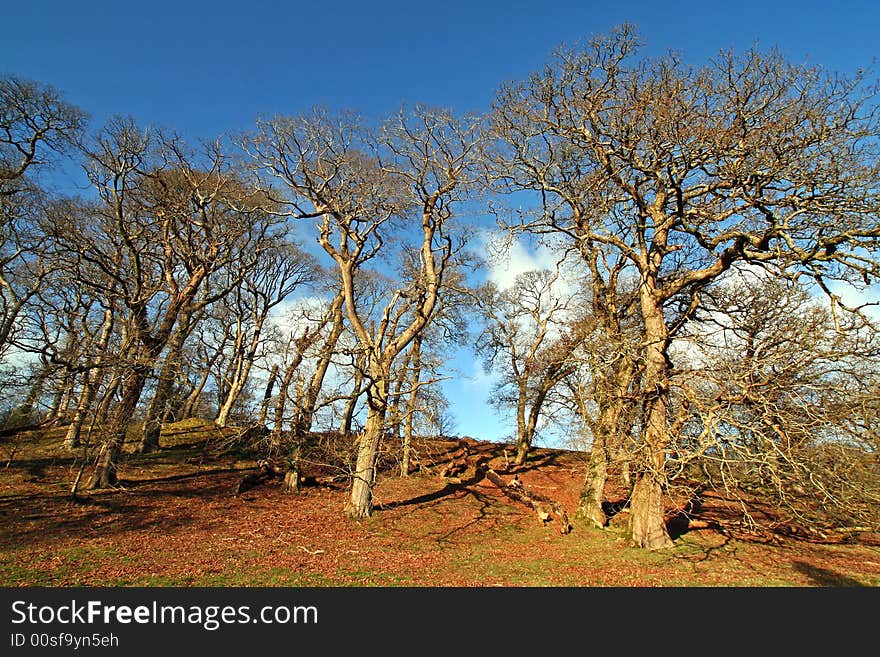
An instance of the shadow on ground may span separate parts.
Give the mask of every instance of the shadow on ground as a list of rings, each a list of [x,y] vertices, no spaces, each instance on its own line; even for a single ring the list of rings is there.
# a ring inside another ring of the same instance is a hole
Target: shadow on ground
[[[818,567],[806,562],[800,561],[794,561],[792,565],[795,570],[809,578],[814,585],[825,587],[863,587],[864,584],[848,576],[823,568]]]

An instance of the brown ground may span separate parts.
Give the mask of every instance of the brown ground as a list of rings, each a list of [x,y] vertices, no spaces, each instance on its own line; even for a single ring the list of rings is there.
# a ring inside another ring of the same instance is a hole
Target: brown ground
[[[255,461],[217,451],[215,435],[192,423],[166,432],[159,454],[127,457],[118,489],[84,494],[78,503],[66,497],[80,463],[60,450],[56,436],[0,443],[0,586],[136,585],[141,586],[561,586],[586,587],[641,586],[880,586],[880,541],[875,534],[811,534],[774,516],[772,508],[755,510],[763,529],[757,533],[746,532],[736,505],[708,492],[688,531],[686,522],[673,523],[675,548],[654,552],[630,548],[620,528],[589,529],[575,518],[573,532],[560,535],[556,521],[542,525],[533,512],[512,501],[472,467],[454,479],[439,476],[450,453],[459,448],[458,441],[432,441],[421,446],[423,471],[404,479],[390,471],[383,474],[375,490],[377,509],[373,517],[357,523],[342,516],[346,485],[306,486],[299,495],[284,494],[277,479],[235,496],[233,492],[243,476],[253,470]],[[573,516],[584,468],[583,453],[538,449],[531,464],[517,475],[529,489],[561,502]],[[469,453],[504,471],[503,445],[469,442]]]

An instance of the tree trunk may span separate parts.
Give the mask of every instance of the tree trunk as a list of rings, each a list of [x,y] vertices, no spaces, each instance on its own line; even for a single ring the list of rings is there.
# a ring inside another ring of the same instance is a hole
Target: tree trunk
[[[406,352],[406,353],[394,381],[394,392],[389,396],[388,409],[386,414],[387,420],[387,425],[390,430],[390,435],[398,442],[401,437],[401,426],[403,422],[403,418],[401,412],[402,399],[404,387],[407,379],[407,375],[412,356],[412,348]]]
[[[354,384],[351,395],[347,401],[340,426],[340,433],[344,436],[349,435],[352,431],[353,420],[357,404],[362,392],[361,387],[363,380],[363,374],[360,367],[355,367],[354,376]]]
[[[122,381],[122,372],[119,366],[117,366],[97,407],[95,413],[95,424],[98,426],[103,426],[107,424],[113,400],[118,391]]]
[[[127,431],[138,403],[150,369],[142,365],[136,367],[125,384],[123,390],[123,396],[113,415],[112,425],[113,431],[109,438],[103,445],[95,472],[90,483],[89,488],[94,490],[111,486],[117,482],[117,472],[118,460],[127,435]]]
[[[288,469],[285,475],[282,488],[285,493],[295,494],[299,492],[300,486],[301,467],[300,436],[294,436],[293,442],[287,462]]]
[[[375,480],[377,459],[380,445],[385,426],[385,406],[378,403],[368,405],[368,414],[365,429],[359,445],[352,486],[351,494],[344,511],[347,516],[353,518],[365,518],[370,516],[372,512],[372,488]]]
[[[411,351],[413,370],[410,385],[410,391],[406,409],[405,425],[401,463],[401,476],[406,477],[409,473],[411,457],[414,419],[416,410],[421,371],[421,363],[420,354],[422,338],[420,333],[413,341],[413,346]]]
[[[92,381],[92,375],[91,371],[86,371],[82,378],[82,385],[76,408],[70,424],[68,427],[63,444],[64,448],[70,450],[76,449],[80,444],[80,438],[81,428],[93,400],[94,396],[95,386]]]
[[[37,419],[33,415],[36,406],[43,394],[45,383],[50,373],[50,367],[44,364],[34,378],[27,396],[19,408],[17,415],[22,425],[28,424]]]
[[[579,500],[577,515],[596,527],[601,528],[605,527],[607,520],[603,507],[605,485],[607,480],[607,465],[608,461],[605,437],[601,431],[594,434],[586,476]]]
[[[344,511],[347,516],[353,518],[366,518],[372,514],[372,489],[376,479],[376,468],[380,445],[386,426],[386,415],[388,407],[388,398],[390,367],[385,367],[380,363],[373,363],[370,374],[372,381],[367,391],[368,399],[368,413],[365,428],[359,444],[350,498],[346,504]]]
[[[652,549],[671,547],[672,542],[665,524],[662,486],[664,482],[665,452],[669,439],[667,424],[669,362],[667,356],[669,341],[662,305],[648,279],[640,289],[640,302],[645,328],[645,368],[643,385],[644,393],[644,427],[643,442],[646,449],[646,457],[637,474],[630,502],[631,513],[630,530],[631,539],[636,546]]]
[[[608,466],[613,451],[619,452],[626,435],[630,433],[632,426],[632,414],[627,412],[626,397],[632,386],[635,373],[635,364],[631,359],[622,357],[601,376],[597,380],[595,391],[596,400],[599,406],[599,417],[593,428],[593,442],[577,514],[597,527],[604,527],[607,523],[607,518],[603,510],[604,492],[608,474]]]
[[[268,411],[273,392],[274,386],[278,376],[279,368],[278,364],[274,364],[271,369],[268,381],[265,389],[258,419],[258,425],[265,426],[268,415]]]
[[[92,364],[94,366],[83,375],[83,385],[77,407],[65,437],[64,446],[68,449],[73,449],[79,446],[82,426],[95,399],[100,383],[104,376],[104,371],[102,367],[113,328],[114,316],[112,309],[106,309],[100,335],[96,348],[96,356]]]
[[[323,387],[324,380],[336,348],[339,339],[344,329],[344,317],[342,311],[343,295],[341,290],[334,299],[328,312],[332,320],[332,327],[322,347],[315,371],[303,397],[296,422],[296,429],[302,436],[312,430],[318,398]]]
[[[527,422],[526,418],[527,392],[525,384],[520,383],[516,409],[517,431],[517,450],[515,458],[515,465],[518,466],[524,464],[530,447],[530,439],[527,435]]]
[[[225,427],[228,422],[230,412],[238,399],[248,380],[259,345],[263,327],[268,311],[268,307],[264,314],[256,318],[250,343],[247,350],[237,357],[237,362],[233,364],[234,372],[227,395],[220,407],[215,423],[218,427]]]
[[[162,366],[154,395],[147,409],[143,430],[143,435],[137,451],[141,453],[149,453],[159,449],[159,441],[163,419],[168,402],[173,390],[174,382],[180,370],[183,347],[192,328],[191,318],[193,313],[184,311],[180,314],[178,327],[174,332],[167,346],[166,355]]]
[[[301,353],[285,368],[284,375],[280,384],[274,411],[274,419],[273,428],[271,436],[271,444],[273,451],[279,449],[281,444],[281,436],[283,429],[283,424],[290,386],[294,375],[302,359]]]
[[[211,375],[211,371],[217,355],[204,365],[204,370],[198,383],[189,394],[183,404],[180,415],[180,419],[184,420],[192,418],[195,412],[195,409],[200,399],[207,382]],[[216,353],[219,354],[220,350]]]
[[[75,380],[69,370],[65,369],[58,388],[55,393],[47,415],[47,419],[52,425],[56,425],[63,420],[67,413],[71,398]]]

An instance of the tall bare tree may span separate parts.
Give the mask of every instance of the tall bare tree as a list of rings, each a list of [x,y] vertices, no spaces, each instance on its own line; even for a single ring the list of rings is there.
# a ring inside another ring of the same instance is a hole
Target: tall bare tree
[[[272,309],[285,301],[301,286],[315,282],[318,275],[317,261],[294,244],[284,244],[265,252],[262,258],[252,267],[239,286],[235,288],[228,298],[236,328],[233,359],[231,363],[226,398],[220,401],[216,424],[225,428],[229,419],[229,414],[246,383],[263,339],[263,329]]]
[[[670,436],[670,346],[675,335],[701,303],[701,291],[738,262],[752,262],[780,274],[808,276],[827,291],[838,309],[844,305],[830,284],[837,279],[863,285],[877,279],[878,201],[877,114],[866,81],[788,62],[778,52],[721,53],[705,66],[689,67],[673,54],[653,59],[638,57],[638,37],[627,25],[581,49],[561,49],[541,71],[524,82],[506,85],[498,95],[494,113],[500,160],[505,164],[497,177],[509,188],[537,192],[541,209],[527,221],[531,229],[563,237],[580,249],[597,248],[629,263],[638,273],[638,304],[644,327],[644,365],[641,400],[642,458],[631,497],[631,536],[636,545],[658,549],[672,544],[664,522],[663,492]]]
[[[50,165],[53,156],[70,152],[78,140],[85,123],[85,115],[81,110],[65,101],[58,91],[48,86],[14,76],[1,76],[0,81],[0,359],[9,348],[17,327],[17,323],[26,304],[42,287],[53,266],[46,256],[48,242],[40,224],[48,201],[35,174]]]
[[[125,308],[131,353],[124,359],[130,364],[122,379],[122,397],[113,415],[113,431],[103,448],[91,487],[111,486],[116,481],[116,463],[145,384],[159,356],[174,333],[180,314],[191,306],[211,273],[236,263],[243,271],[262,251],[271,222],[248,188],[240,182],[218,144],[207,144],[201,157],[189,151],[177,138],[165,138],[141,129],[125,118],[112,120],[88,149],[88,174],[101,200],[94,207],[94,221],[66,232],[70,247],[114,282],[121,307]],[[152,443],[141,443],[143,452],[156,448]]]
[[[457,249],[452,234],[453,209],[474,177],[471,171],[479,140],[474,121],[457,119],[445,112],[418,108],[411,112],[403,112],[376,131],[366,130],[354,116],[332,117],[319,113],[294,119],[280,118],[260,126],[260,133],[250,146],[262,167],[287,187],[293,215],[317,219],[318,242],[338,267],[341,276],[347,319],[365,354],[368,377],[366,427],[358,449],[351,494],[345,512],[354,518],[372,514],[372,490],[379,447],[384,433],[393,362],[432,319],[445,272]],[[356,302],[360,276],[367,263],[388,251],[389,230],[397,226],[399,241],[407,240],[419,254],[419,266],[415,277],[401,281],[401,286],[387,299],[380,321],[370,327]]]

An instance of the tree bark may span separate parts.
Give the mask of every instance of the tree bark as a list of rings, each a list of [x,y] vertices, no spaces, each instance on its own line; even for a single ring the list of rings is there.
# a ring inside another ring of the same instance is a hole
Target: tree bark
[[[96,355],[91,368],[83,375],[83,385],[77,407],[65,437],[64,446],[68,449],[73,449],[79,446],[82,426],[95,399],[100,383],[104,376],[104,370],[102,366],[113,330],[114,320],[114,314],[112,309],[108,308],[105,312],[101,331],[96,348]]]
[[[279,370],[279,366],[273,363],[264,393],[258,418],[258,425],[265,426],[268,415],[268,411],[273,392],[274,386],[278,376]]]
[[[149,372],[149,367],[141,365],[134,368],[123,388],[123,396],[113,415],[112,423],[113,431],[109,438],[102,447],[99,457],[97,466],[89,485],[89,489],[99,489],[115,485],[117,481],[117,464],[125,439]]]
[[[615,365],[611,366],[604,372],[596,374],[595,397],[599,407],[599,418],[592,426],[593,440],[590,457],[578,508],[578,515],[597,527],[604,527],[608,522],[603,509],[604,493],[608,475],[608,467],[613,452],[619,452],[626,436],[630,433],[632,426],[632,418],[627,412],[626,397],[633,383],[635,375],[635,364],[631,358],[621,355]],[[586,417],[586,410],[582,409],[582,414]]]
[[[607,522],[607,518],[603,508],[604,494],[605,485],[607,480],[607,466],[608,460],[605,437],[601,432],[594,435],[584,484],[580,495],[577,515],[592,525],[598,528],[604,528]]]
[[[65,368],[63,375],[51,403],[47,414],[47,418],[53,426],[61,422],[67,413],[72,395],[75,379],[69,370]]]
[[[208,380],[210,378],[214,364],[222,352],[222,349],[217,349],[211,358],[204,363],[204,369],[198,383],[189,394],[183,404],[180,415],[180,419],[184,420],[192,418]]]
[[[630,536],[636,546],[652,549],[660,549],[672,546],[672,541],[665,524],[662,488],[664,477],[666,450],[669,440],[667,424],[669,361],[667,355],[669,343],[668,331],[664,319],[662,302],[648,277],[640,288],[640,304],[645,325],[644,424],[643,442],[646,448],[647,454],[636,476],[630,503],[631,513]]]
[[[344,436],[351,435],[354,416],[358,401],[362,393],[361,387],[363,382],[363,374],[360,362],[354,369],[354,384],[351,395],[347,401],[340,426],[340,433]]]
[[[526,417],[527,397],[527,387],[525,383],[520,382],[516,410],[517,432],[517,449],[515,459],[515,465],[520,466],[525,462],[530,446],[530,440],[527,436],[527,421]]]
[[[291,363],[286,366],[282,380],[280,384],[275,406],[273,426],[271,437],[272,448],[277,450],[281,444],[281,434],[283,430],[283,424],[285,412],[289,394],[289,389],[296,371],[302,359],[301,353],[297,355],[300,357],[294,359]]]
[[[372,489],[376,479],[376,468],[380,444],[385,431],[391,367],[381,362],[374,362],[370,370],[371,384],[367,391],[367,403],[368,411],[366,425],[359,444],[350,496],[344,508],[344,514],[351,518],[364,518],[372,515]]]
[[[341,291],[334,299],[328,312],[332,318],[332,327],[321,349],[314,373],[304,394],[295,423],[296,432],[300,435],[304,435],[311,431],[313,424],[318,400],[322,387],[339,339],[344,329],[344,319],[342,311],[343,295]]]
[[[167,347],[165,359],[162,366],[155,392],[147,410],[143,428],[143,435],[137,451],[141,453],[149,453],[159,449],[159,441],[165,410],[172,392],[176,376],[180,370],[183,347],[192,328],[190,312],[183,312],[180,317],[178,326],[172,335]]]
[[[385,426],[386,401],[374,392],[375,396],[368,405],[368,414],[365,429],[359,444],[350,498],[346,504],[344,511],[348,517],[357,519],[369,517],[372,513],[372,488],[375,480],[377,459],[380,445]],[[374,385],[383,385],[378,380]]]
[[[27,424],[34,420],[33,415],[34,409],[42,396],[46,381],[50,373],[49,365],[43,364],[32,382],[27,396],[19,408],[18,414],[23,424]]]
[[[267,315],[257,316],[250,342],[246,351],[237,355],[236,359],[233,365],[234,373],[226,396],[219,409],[215,424],[220,427],[227,426],[230,412],[238,399],[248,380],[259,345],[263,325]]]
[[[401,462],[401,476],[406,477],[409,473],[411,459],[414,419],[417,406],[418,394],[421,372],[421,351],[422,337],[420,333],[413,341],[413,345],[411,350],[413,371],[410,383],[410,390],[406,410],[405,424]]]

